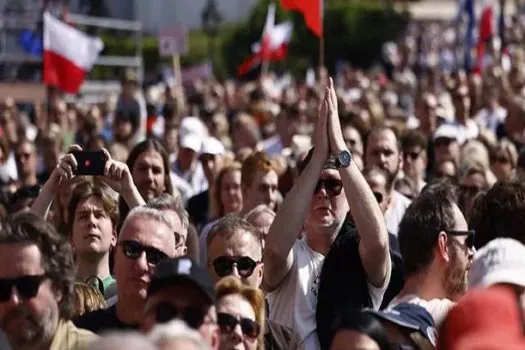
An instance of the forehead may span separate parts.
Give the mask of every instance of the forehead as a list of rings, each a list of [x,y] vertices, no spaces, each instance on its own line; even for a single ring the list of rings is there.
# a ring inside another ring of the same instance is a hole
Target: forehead
[[[236,230],[231,236],[227,237],[219,233],[212,240],[208,248],[210,257],[214,258],[220,256],[247,256],[255,260],[259,260],[261,253],[261,249],[254,236],[250,233],[243,230]]]
[[[34,148],[32,144],[28,142],[22,142],[17,148],[17,149],[19,152],[23,152],[32,153]]]
[[[76,209],[76,212],[86,211],[97,210],[104,210],[103,204],[101,200],[99,198],[92,196],[91,196],[86,199],[82,200],[78,205]]]
[[[173,230],[179,233],[183,233],[183,227],[181,219],[177,213],[173,210],[166,210],[164,211],[169,217],[171,222],[173,223],[174,227],[172,227]]]
[[[277,184],[278,180],[278,177],[276,172],[272,170],[271,170],[267,172],[265,171],[257,171],[253,179],[253,185],[264,184]]]
[[[390,130],[382,130],[371,133],[367,141],[370,148],[386,148],[397,149],[397,139],[394,133]]]
[[[149,217],[139,215],[131,219],[124,227],[120,234],[119,241],[128,240],[136,240],[145,245],[154,247],[165,252],[167,247],[174,247],[175,245],[172,229],[164,223]]]
[[[0,244],[0,277],[7,278],[11,278],[26,275],[35,275],[42,274],[44,271],[42,264],[42,257],[39,248],[34,244],[20,244]]]
[[[154,166],[161,166],[163,165],[163,161],[162,156],[158,152],[153,149],[148,149],[148,150],[140,154],[137,159],[136,164]]]
[[[223,297],[218,301],[217,306],[217,312],[224,312],[229,313],[235,316],[239,316],[248,318],[255,319],[255,314],[254,310],[252,306],[245,298],[238,294],[231,294]]]
[[[352,126],[345,126],[343,130],[343,135],[346,137],[353,138],[357,139],[358,137],[360,140],[361,136],[357,130]]]
[[[232,170],[234,171],[229,171],[222,176],[221,182],[223,185],[228,184],[236,184],[234,183],[240,184],[241,180],[241,171],[239,170]]]
[[[462,231],[468,230],[468,225],[464,216],[459,207],[454,203],[453,205],[453,209],[455,224],[455,230]]]

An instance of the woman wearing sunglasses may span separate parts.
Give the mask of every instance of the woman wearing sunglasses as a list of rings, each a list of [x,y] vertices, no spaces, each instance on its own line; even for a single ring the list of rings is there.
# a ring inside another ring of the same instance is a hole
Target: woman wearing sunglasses
[[[263,294],[260,290],[243,285],[240,280],[234,277],[226,277],[216,284],[216,299],[217,321],[220,329],[221,337],[220,350],[240,349],[251,350],[260,350],[264,349],[263,331],[262,326],[264,323],[264,298]]]

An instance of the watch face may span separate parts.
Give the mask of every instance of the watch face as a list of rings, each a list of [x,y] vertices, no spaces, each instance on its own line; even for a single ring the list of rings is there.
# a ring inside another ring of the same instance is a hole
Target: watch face
[[[338,159],[339,157],[339,162],[342,167],[347,167],[350,165],[351,161],[351,155],[348,151],[344,151],[340,153]]]

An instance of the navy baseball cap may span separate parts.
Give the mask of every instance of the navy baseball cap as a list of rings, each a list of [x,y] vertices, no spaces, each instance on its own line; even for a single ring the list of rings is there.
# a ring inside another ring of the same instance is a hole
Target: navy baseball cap
[[[393,323],[401,327],[409,329],[418,332],[434,346],[436,345],[437,333],[433,318],[427,310],[421,306],[409,303],[401,303],[390,308],[378,311],[369,309],[368,312],[379,318]]]
[[[213,303],[215,300],[215,293],[214,284],[209,273],[193,260],[187,256],[170,259],[163,260],[156,265],[153,274],[148,290],[148,296],[164,287],[174,285],[183,282],[188,282],[196,287]]]

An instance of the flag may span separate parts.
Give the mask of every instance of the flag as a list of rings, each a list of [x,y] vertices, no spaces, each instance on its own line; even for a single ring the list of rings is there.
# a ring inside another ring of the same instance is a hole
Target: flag
[[[91,37],[52,16],[48,13],[44,13],[44,18],[44,75],[44,83],[48,85],[53,85],[65,92],[74,94],[77,93],[85,78],[86,73],[89,72],[97,60],[104,46],[102,41],[98,38]]]
[[[322,5],[323,5],[322,0],[281,0],[281,5],[285,8],[289,10],[301,12],[304,17],[306,25],[315,35],[321,38],[323,34]]]
[[[482,7],[481,15],[479,21],[478,37],[478,41],[476,47],[476,52],[477,60],[476,64],[475,71],[479,73],[483,69],[485,52],[486,47],[487,43],[496,33],[498,27],[496,22],[498,9],[497,4],[494,0],[485,0]]]
[[[271,4],[269,7],[261,41],[260,43],[255,43],[252,47],[253,54],[244,61],[238,68],[238,75],[243,75],[262,63],[264,61],[278,61],[282,60],[286,57],[288,49],[288,43],[290,42],[292,34],[293,26],[291,22],[286,22],[275,25],[275,5]]]

